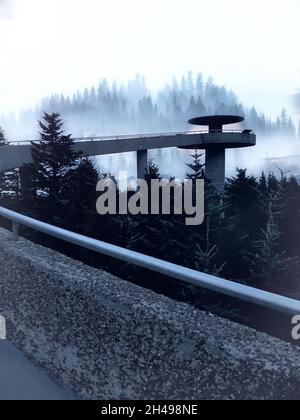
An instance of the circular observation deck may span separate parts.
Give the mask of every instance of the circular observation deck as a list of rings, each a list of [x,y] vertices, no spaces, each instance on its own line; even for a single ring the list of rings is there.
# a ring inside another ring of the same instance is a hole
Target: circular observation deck
[[[244,121],[244,118],[240,116],[226,115],[216,115],[212,116],[199,117],[189,120],[189,124],[193,125],[210,127],[208,131],[204,131],[194,132],[198,135],[197,142],[192,145],[178,147],[181,149],[201,149],[218,148],[223,149],[251,147],[256,145],[256,136],[250,129],[233,129],[223,130],[223,126],[228,125],[232,125],[240,123]]]

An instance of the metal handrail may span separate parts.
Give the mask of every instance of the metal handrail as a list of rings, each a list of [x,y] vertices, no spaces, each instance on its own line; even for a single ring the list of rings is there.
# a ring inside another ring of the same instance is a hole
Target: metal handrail
[[[64,241],[107,256],[156,272],[192,285],[201,287],[208,290],[219,293],[271,309],[292,315],[296,315],[300,314],[300,301],[295,300],[258,289],[203,273],[181,266],[126,249],[53,226],[7,209],[0,207],[0,216],[13,222],[13,238],[17,240],[20,225],[24,226]]]
[[[145,134],[147,133],[139,134],[118,135],[106,136],[99,136],[93,137],[93,136],[73,138],[72,140],[75,142],[92,141],[97,141],[118,140],[139,139],[149,138],[164,137],[168,137],[182,135],[197,135],[219,133],[233,133],[242,134],[245,130],[222,130],[224,131],[216,130],[201,130],[199,131],[173,132],[157,133],[153,133]],[[31,142],[38,143],[41,141],[39,140],[17,140],[19,141],[10,142],[9,145],[16,146],[24,144],[29,145]]]

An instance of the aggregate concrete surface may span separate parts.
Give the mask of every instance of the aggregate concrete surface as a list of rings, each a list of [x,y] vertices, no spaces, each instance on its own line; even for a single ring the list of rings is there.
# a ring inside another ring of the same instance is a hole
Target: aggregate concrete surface
[[[17,243],[10,240],[7,231],[0,229],[0,314],[7,318],[8,337],[23,353],[59,383],[71,389],[76,396],[87,399],[300,399],[300,349],[265,334],[193,308],[127,282],[21,238]]]

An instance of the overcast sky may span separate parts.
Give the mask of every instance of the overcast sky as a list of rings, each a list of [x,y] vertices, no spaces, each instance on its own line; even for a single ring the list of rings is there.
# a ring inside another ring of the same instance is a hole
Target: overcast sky
[[[74,90],[95,84],[103,77],[125,81],[137,72],[144,73],[151,87],[157,88],[175,75],[180,77],[187,70],[202,71],[205,76],[212,75],[217,83],[224,84],[235,91],[245,104],[253,104],[269,113],[279,111],[281,101],[285,101],[285,96],[300,88],[299,20],[300,0],[119,0],[0,0],[0,112],[33,104],[41,97],[56,92],[70,93]]]

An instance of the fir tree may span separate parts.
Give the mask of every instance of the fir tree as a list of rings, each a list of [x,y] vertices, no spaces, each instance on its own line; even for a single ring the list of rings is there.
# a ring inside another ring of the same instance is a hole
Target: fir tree
[[[151,158],[149,161],[148,159],[147,165],[145,169],[144,176],[145,181],[150,185],[152,180],[156,179],[161,180],[162,178],[160,174],[158,164],[157,166]]]
[[[268,189],[267,178],[264,172],[263,172],[259,180],[259,184],[258,188],[261,195],[265,195],[267,193]]]
[[[234,214],[251,223],[253,222],[255,218],[258,201],[259,194],[257,182],[255,177],[247,175],[247,169],[237,169],[237,176],[227,179],[225,195],[227,212]]]
[[[204,177],[204,169],[205,165],[202,161],[203,154],[199,154],[198,151],[195,151],[195,154],[192,155],[193,161],[191,164],[187,164],[187,166],[192,172],[186,174],[186,178],[190,180],[203,179]]]
[[[35,183],[36,191],[40,191],[48,195],[50,201],[57,202],[62,198],[61,194],[67,176],[70,172],[78,167],[82,154],[74,151],[73,148],[74,143],[70,135],[65,135],[63,129],[63,123],[59,113],[48,114],[44,112],[43,121],[39,121],[41,141],[37,143],[32,142],[32,157],[33,163],[28,165],[31,170]]]
[[[1,126],[0,127],[0,145],[4,145],[6,142],[5,133]]]
[[[89,232],[96,214],[96,199],[97,201],[96,186],[100,175],[89,158],[82,158],[77,168],[69,172],[64,181],[61,196],[63,200],[66,204],[68,209],[68,213],[66,221],[70,221],[70,226],[64,226],[66,227],[86,234]]]
[[[224,257],[229,262],[226,266],[226,275],[230,278],[240,279],[244,281],[245,277],[249,275],[249,267],[244,261],[248,251],[251,247],[252,241],[256,239],[257,228],[259,209],[258,210],[259,198],[258,184],[255,177],[247,175],[247,170],[237,169],[237,175],[228,179],[225,188],[224,206],[225,216],[224,222],[225,226],[225,232],[221,240]]]
[[[202,246],[198,241],[196,244],[195,249],[193,249],[192,254],[195,266],[197,270],[206,273],[217,276],[221,275],[227,262],[228,261],[220,261],[220,256],[219,249],[216,243],[212,243],[212,239],[217,239],[215,234],[216,232],[216,226],[212,227],[211,225],[212,215],[210,214],[206,214],[204,227],[205,235],[202,239]],[[199,236],[198,239],[199,242]]]
[[[18,200],[20,197],[20,180],[19,169],[14,169],[14,170],[2,172],[0,176],[0,189],[1,197],[6,199],[13,200]]]
[[[296,131],[292,120],[284,109],[275,123],[262,114],[258,114],[255,108],[248,109],[242,106],[237,97],[231,92],[222,87],[217,86],[210,77],[206,84],[201,74],[195,78],[190,71],[181,84],[174,80],[170,87],[167,83],[158,93],[157,98],[149,93],[144,78],[138,75],[134,80],[128,82],[128,86],[119,86],[114,82],[111,87],[104,79],[100,84],[99,88],[87,88],[72,95],[72,98],[61,95],[54,95],[41,101],[41,106],[34,111],[22,111],[18,120],[12,115],[2,120],[10,129],[15,140],[21,130],[23,137],[32,136],[32,121],[41,110],[45,110],[49,113],[58,112],[68,119],[72,132],[77,136],[116,135],[122,132],[163,131],[186,130],[186,121],[193,116],[214,113],[235,114],[245,116],[248,125],[259,134],[281,133],[287,136],[294,136]],[[143,122],[141,126],[141,115]]]
[[[291,268],[296,264],[295,258],[288,256],[286,250],[282,249],[281,242],[282,232],[279,226],[279,220],[282,213],[282,202],[285,194],[283,185],[284,181],[282,179],[278,188],[274,190],[269,190],[261,201],[261,207],[266,216],[266,221],[265,225],[261,230],[260,235],[258,240],[254,242],[254,252],[249,252],[250,269],[252,284],[258,285],[266,287],[273,290],[279,286],[279,281],[285,283],[289,280]]]

